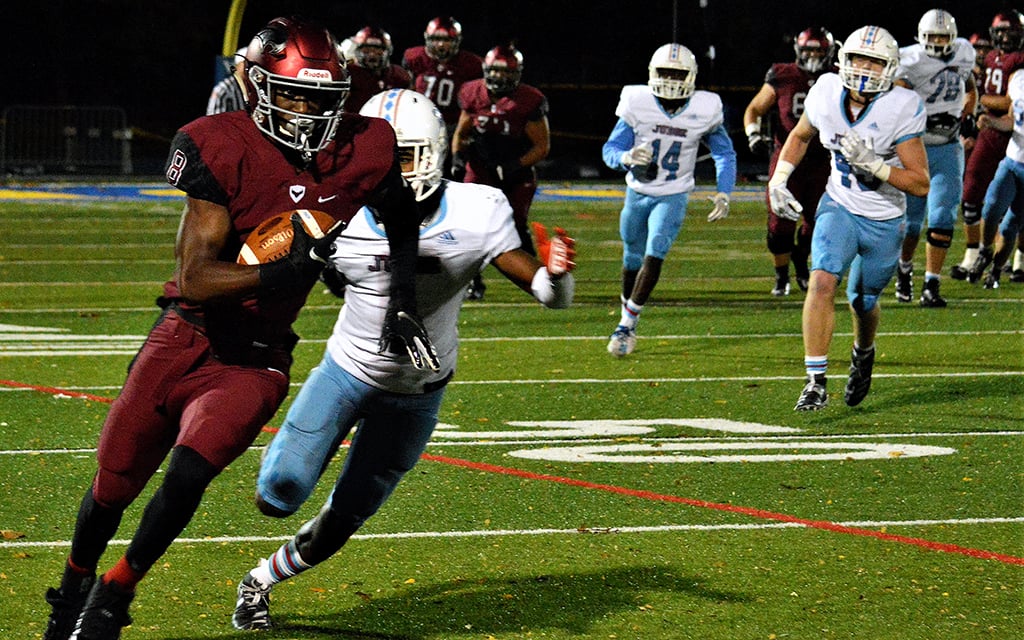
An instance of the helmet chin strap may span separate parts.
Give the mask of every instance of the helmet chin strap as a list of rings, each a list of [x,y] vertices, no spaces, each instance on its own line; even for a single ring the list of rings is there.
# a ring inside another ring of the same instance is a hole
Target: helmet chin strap
[[[312,134],[315,126],[313,120],[297,118],[293,121],[296,132],[296,136],[301,146],[300,150],[304,160],[307,164],[312,161],[313,152],[309,148],[309,139]]]

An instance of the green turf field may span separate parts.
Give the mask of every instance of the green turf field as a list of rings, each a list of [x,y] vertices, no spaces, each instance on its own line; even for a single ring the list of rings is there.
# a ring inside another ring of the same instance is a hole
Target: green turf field
[[[273,590],[271,639],[702,639],[1019,639],[1024,628],[1024,285],[1006,282],[996,291],[944,278],[945,310],[898,304],[886,291],[873,390],[861,406],[851,409],[841,402],[852,335],[843,300],[830,357],[831,406],[819,413],[799,414],[791,410],[803,385],[800,293],[774,299],[760,202],[735,202],[729,219],[711,226],[704,218],[711,205],[697,198],[640,325],[637,353],[618,361],[604,350],[618,317],[618,199],[537,202],[533,219],[567,227],[578,240],[577,303],[566,311],[545,310],[489,268],[485,300],[465,304],[460,323],[463,344],[457,379],[450,385],[432,445],[386,505],[335,558]],[[49,611],[42,594],[59,579],[79,500],[94,471],[93,449],[110,399],[116,395],[132,355],[155,318],[153,301],[170,272],[180,202],[0,202],[0,638],[15,640],[40,638]],[[253,448],[214,482],[190,527],[141,584],[124,640],[190,640],[245,637],[230,626],[237,579],[315,513],[330,489],[328,482],[296,516],[282,521],[262,517],[251,503],[260,447],[271,439],[279,414]],[[339,305],[328,293],[315,291],[300,319],[293,383],[298,386],[321,355]],[[128,513],[100,568],[109,569],[130,537],[152,485]],[[923,270],[923,242],[916,263],[918,294]],[[958,236],[949,260],[964,253]]]

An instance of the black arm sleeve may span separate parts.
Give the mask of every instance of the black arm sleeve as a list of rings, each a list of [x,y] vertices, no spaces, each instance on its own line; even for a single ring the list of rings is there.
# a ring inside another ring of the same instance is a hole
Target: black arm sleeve
[[[396,157],[394,164],[370,203],[384,227],[388,240],[391,259],[391,308],[416,314],[415,275],[418,251],[419,215],[414,195],[401,176],[401,169]]]
[[[228,198],[222,187],[215,179],[203,160],[199,149],[190,136],[179,130],[173,139],[165,168],[167,181],[193,198],[205,200],[226,206]]]

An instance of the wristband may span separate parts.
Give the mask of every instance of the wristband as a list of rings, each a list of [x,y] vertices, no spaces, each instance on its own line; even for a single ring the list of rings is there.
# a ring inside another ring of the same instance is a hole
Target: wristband
[[[744,130],[746,135],[748,138],[755,134],[760,133],[760,126],[757,122],[753,122],[746,125]]]
[[[775,170],[768,184],[769,187],[775,187],[783,185],[786,183],[789,177],[795,169],[795,165],[793,163],[783,160],[778,160]]]
[[[574,294],[574,280],[571,273],[567,272],[556,278],[552,278],[546,267],[542,267],[536,271],[531,283],[531,290],[535,298],[546,307],[556,309],[568,308],[571,304]]]

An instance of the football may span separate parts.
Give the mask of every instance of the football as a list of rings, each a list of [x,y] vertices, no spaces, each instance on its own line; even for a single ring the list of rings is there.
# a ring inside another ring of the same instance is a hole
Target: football
[[[287,211],[271,217],[260,224],[248,236],[237,258],[237,263],[251,265],[262,264],[281,259],[289,253],[294,232],[290,218],[293,212],[298,214],[306,231],[314,238],[322,238],[337,222],[333,217],[322,211],[302,209]]]

